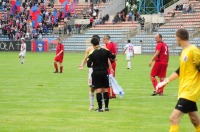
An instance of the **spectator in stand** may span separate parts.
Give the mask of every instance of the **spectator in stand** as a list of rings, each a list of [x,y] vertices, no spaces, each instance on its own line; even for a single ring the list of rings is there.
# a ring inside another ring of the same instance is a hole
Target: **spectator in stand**
[[[187,4],[185,2],[183,5],[183,13],[187,13],[186,6],[187,8]]]
[[[175,12],[173,11],[171,15],[171,17],[174,17],[175,16]]]
[[[161,7],[160,10],[160,17],[163,17],[164,11],[164,7]]]
[[[187,13],[193,13],[194,12],[191,4],[190,3],[187,11]]]
[[[132,17],[133,15],[131,11],[130,11],[128,15],[128,21],[132,21]]]

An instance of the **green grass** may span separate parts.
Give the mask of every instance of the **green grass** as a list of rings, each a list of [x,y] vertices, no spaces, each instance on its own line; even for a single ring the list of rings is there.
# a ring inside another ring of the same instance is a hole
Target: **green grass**
[[[123,99],[118,99],[120,98],[110,100],[110,112],[99,113],[92,111],[88,111],[89,103],[88,93],[89,89],[87,85],[87,67],[82,72],[77,68],[83,59],[84,53],[65,53],[64,62],[64,74],[54,74],[53,61],[55,53],[27,53],[26,63],[21,66],[18,56],[18,52],[1,52],[0,57],[0,132],[93,132],[167,132],[170,126],[169,117],[177,101],[177,81],[172,82],[166,87],[164,96],[151,97],[150,95],[153,89],[149,76],[151,68],[147,66],[149,61],[152,56],[140,55],[136,55],[132,62],[133,69],[129,70],[126,69],[126,65],[125,56],[118,54],[116,78],[118,82],[123,88],[125,92],[125,95]],[[180,126],[180,132],[192,132],[194,129],[189,120],[188,116],[186,114],[181,121]],[[179,56],[171,56],[170,59],[167,75],[169,76],[179,65]],[[97,105],[95,99],[95,107]]]

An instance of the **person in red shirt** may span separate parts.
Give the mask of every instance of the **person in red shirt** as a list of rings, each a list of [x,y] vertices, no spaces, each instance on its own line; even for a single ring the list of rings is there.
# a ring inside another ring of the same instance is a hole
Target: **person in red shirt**
[[[103,39],[103,43],[105,44],[106,49],[108,49],[112,54],[117,55],[117,50],[118,50],[117,46],[118,45],[110,40],[110,36],[109,35],[105,35]],[[113,91],[112,88],[109,88],[108,90],[109,98],[116,98],[116,96]],[[112,68],[114,71],[113,76],[115,76],[116,66],[116,61],[114,60],[110,60],[112,67]],[[108,70],[109,75],[111,73],[109,67]]]
[[[64,54],[64,45],[60,42],[60,38],[57,38],[57,44],[58,42],[56,49],[56,57],[54,58],[54,62],[55,72],[53,73],[58,73],[58,64],[56,63],[59,63],[60,67],[60,73],[62,73],[63,69],[63,65],[62,65]]]
[[[156,43],[157,43],[156,47],[155,52],[149,63],[150,68],[151,67],[153,62],[155,62],[150,74],[150,78],[152,82],[154,89],[154,91],[152,95],[153,96],[158,95],[156,94],[163,95],[164,87],[166,86],[163,86],[163,87],[159,89],[160,90],[156,92],[156,86],[158,82],[157,83],[156,75],[159,79],[160,77],[160,82],[162,82],[166,76],[167,68],[168,67],[169,53],[167,44],[162,41],[162,35],[160,34],[156,34],[155,39]]]

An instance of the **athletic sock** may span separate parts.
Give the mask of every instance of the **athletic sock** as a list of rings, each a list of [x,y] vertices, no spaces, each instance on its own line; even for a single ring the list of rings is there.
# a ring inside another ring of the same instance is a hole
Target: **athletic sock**
[[[199,125],[195,128],[196,132],[200,132],[200,125]]]
[[[58,71],[58,67],[56,62],[54,62],[54,66],[56,71]]]
[[[102,94],[100,93],[96,93],[96,97],[98,105],[98,108],[101,109],[102,109]]]
[[[165,85],[159,89],[159,93],[163,94],[164,90],[164,89],[166,85]],[[164,79],[160,79],[160,82],[164,81]]]
[[[111,88],[109,86],[108,91],[108,96],[111,97],[112,97],[111,92]]]
[[[151,77],[151,80],[155,91],[156,91],[157,81],[155,77]]]
[[[104,92],[103,95],[105,104],[105,108],[108,108],[109,102],[109,97],[108,92]]]
[[[170,128],[169,132],[179,132],[179,126],[177,125],[171,125]]]
[[[131,63],[132,62],[128,61],[128,68],[132,69],[131,68]]]
[[[60,72],[61,74],[63,70],[63,66],[60,66]]]
[[[89,95],[90,102],[90,106],[94,106],[94,93],[90,92]]]

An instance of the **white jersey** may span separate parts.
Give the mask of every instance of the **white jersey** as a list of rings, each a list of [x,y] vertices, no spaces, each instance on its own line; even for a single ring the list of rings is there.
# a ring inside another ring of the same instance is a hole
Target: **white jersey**
[[[26,43],[22,43],[24,44],[21,44],[20,54],[21,56],[25,56],[26,52]]]
[[[129,43],[127,44],[125,44],[127,45],[123,48],[127,50],[125,52],[126,54],[126,55],[130,57],[133,56],[134,49],[133,44]]]

